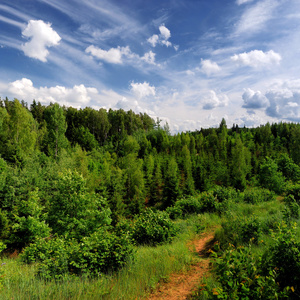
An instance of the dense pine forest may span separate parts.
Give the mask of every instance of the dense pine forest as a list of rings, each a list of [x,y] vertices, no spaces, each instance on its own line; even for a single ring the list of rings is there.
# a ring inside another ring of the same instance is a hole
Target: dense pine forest
[[[5,99],[0,101],[0,228],[1,248],[5,257],[17,252],[17,264],[34,267],[34,280],[57,283],[74,277],[92,281],[120,272],[136,259],[139,247],[146,245],[156,248],[176,243],[186,223],[193,218],[195,235],[213,224],[217,228],[215,245],[211,251],[214,258],[214,283],[205,282],[193,297],[197,299],[298,299],[300,294],[300,241],[296,226],[299,217],[300,187],[300,123],[268,123],[255,128],[240,127],[234,124],[229,126],[223,118],[218,127],[171,134],[167,123],[162,126],[160,119],[154,120],[146,114],[137,114],[132,111],[63,107],[56,103],[45,106],[35,101],[29,106],[23,101]],[[8,286],[13,282],[4,267],[0,270],[7,277],[1,277],[2,289],[8,294]],[[264,234],[269,241],[253,254],[249,249],[257,247]],[[99,289],[98,299],[110,292]],[[68,299],[72,298],[72,292],[64,296],[52,296]],[[41,293],[40,298],[31,294],[32,299],[46,299]],[[258,206],[270,203],[268,209]],[[236,263],[235,273],[229,268]],[[220,219],[219,223],[212,219],[212,215]],[[144,287],[144,293],[152,289]],[[248,209],[249,215],[242,217]],[[73,294],[75,300],[81,296]],[[273,238],[270,230],[276,233]]]

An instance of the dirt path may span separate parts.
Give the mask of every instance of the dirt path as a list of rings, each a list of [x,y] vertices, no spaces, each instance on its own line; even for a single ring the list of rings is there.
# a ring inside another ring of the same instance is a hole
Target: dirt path
[[[207,246],[209,242],[213,240],[215,234],[212,233],[203,235],[200,239],[194,240],[191,244],[194,249],[199,255],[202,258],[201,261],[191,267],[191,268],[187,273],[179,274],[175,274],[171,275],[167,283],[161,283],[158,287],[147,299],[150,300],[164,299],[165,300],[183,300],[195,290],[199,284],[200,279],[208,272],[209,266],[209,259],[205,257],[207,250]]]

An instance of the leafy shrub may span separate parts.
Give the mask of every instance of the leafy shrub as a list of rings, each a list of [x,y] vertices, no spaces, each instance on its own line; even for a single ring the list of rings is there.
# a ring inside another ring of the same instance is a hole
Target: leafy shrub
[[[219,207],[219,203],[217,199],[213,194],[212,192],[202,192],[199,197],[199,201],[201,205],[201,212],[213,212],[217,211],[218,207]]]
[[[297,203],[300,204],[300,184],[291,184],[286,187],[286,196],[292,195]]]
[[[11,235],[9,239],[9,243],[14,244],[14,246],[24,247],[38,238],[45,238],[49,236],[51,230],[46,222],[45,224],[46,215],[43,211],[44,207],[40,203],[40,199],[38,193],[38,189],[29,192],[25,200],[20,200],[14,212],[13,210],[14,215]]]
[[[118,236],[103,229],[98,231],[87,237],[84,237],[80,242],[74,239],[68,240],[58,237],[51,239],[39,239],[25,249],[21,256],[22,260],[26,263],[39,262],[38,275],[44,278],[53,278],[60,279],[65,273],[76,274],[81,274],[86,273],[95,276],[102,272],[106,272],[110,270],[115,270],[121,267],[133,253],[133,248],[129,235]]]
[[[259,188],[255,187],[255,188],[248,189],[244,191],[244,198],[243,196],[244,202],[251,204],[255,204],[268,201],[272,201],[275,200],[275,193],[267,189]]]
[[[284,201],[286,205],[284,213],[287,220],[289,220],[292,218],[299,218],[299,213],[300,207],[299,205],[292,194],[288,194],[284,199]]]
[[[60,278],[64,274],[68,272],[69,260],[69,254],[70,242],[69,242],[62,238],[56,238],[50,239],[38,239],[33,243],[26,247],[21,255],[21,260],[26,263],[39,262],[38,274],[46,278]]]
[[[213,265],[217,278],[219,286],[211,290],[207,289],[204,292],[209,299],[226,299],[230,300],[249,299],[255,300],[258,299],[280,299],[287,298],[290,290],[290,288],[286,288],[281,292],[277,282],[277,274],[274,270],[270,271],[267,275],[263,275],[260,267],[261,263],[261,256],[255,257],[251,251],[251,245],[248,247],[240,247],[236,248],[231,245],[229,249],[225,251],[220,255],[217,253],[213,253],[214,258]]]
[[[177,215],[177,218],[183,216],[185,216],[191,214],[196,214],[201,212],[201,204],[199,200],[199,198],[191,196],[191,197],[181,199],[176,201],[175,205],[167,210],[172,216]]]
[[[116,270],[125,264],[128,259],[133,255],[133,247],[131,243],[130,234],[118,236],[115,234],[104,230],[100,230],[88,237],[84,237],[79,244],[77,244],[69,250],[70,260],[70,271],[77,274],[86,273],[97,275],[101,272],[106,272],[112,270]]]
[[[271,159],[267,157],[266,157],[265,161],[261,164],[259,174],[259,179],[260,183],[263,187],[273,191],[279,194],[280,194],[284,191],[285,185],[285,178],[282,173],[278,169],[276,162]]]
[[[111,212],[105,199],[98,195],[87,191],[86,184],[86,180],[78,172],[69,170],[59,174],[59,178],[57,183],[55,192],[50,202],[50,208],[48,218],[49,223],[54,233],[69,238],[75,238],[79,239],[95,231],[102,226],[109,225],[111,222]]]
[[[232,218],[227,220],[222,223],[222,228],[216,234],[216,238],[221,244],[222,248],[227,248],[230,243],[236,246],[243,244],[246,244],[250,242],[250,240],[254,243],[258,243],[264,228],[264,224],[256,217],[250,216],[252,217],[238,217]]]
[[[271,269],[276,269],[278,274],[277,280],[281,289],[287,286],[291,286],[295,292],[291,294],[290,299],[299,299],[300,283],[300,243],[296,237],[296,223],[291,226],[283,223],[279,226],[279,230],[273,236],[273,243],[266,252],[263,257],[263,268],[266,274]]]
[[[156,212],[150,209],[146,209],[145,211],[136,217],[134,224],[132,237],[136,243],[140,245],[143,244],[155,245],[170,242],[177,232],[177,228],[170,218],[167,212],[156,211]]]
[[[213,195],[217,198],[220,203],[224,203],[222,202],[237,200],[239,197],[239,192],[236,191],[236,189],[228,187],[218,186],[216,185],[212,190]]]
[[[296,164],[294,162],[287,154],[281,154],[281,155],[278,161],[278,165],[279,169],[288,180],[292,180],[294,182],[300,181],[300,166],[299,166]]]

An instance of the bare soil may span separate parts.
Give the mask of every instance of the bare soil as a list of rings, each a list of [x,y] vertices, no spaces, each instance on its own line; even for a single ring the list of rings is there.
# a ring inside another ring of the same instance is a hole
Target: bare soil
[[[201,280],[209,270],[209,265],[208,250],[211,248],[214,237],[214,233],[206,233],[201,236],[197,239],[191,242],[190,246],[192,250],[196,252],[200,256],[201,260],[191,267],[187,272],[179,274],[172,274],[166,283],[163,282],[159,284],[157,288],[147,299],[150,300],[164,299],[165,300],[182,300],[187,298],[198,287]]]

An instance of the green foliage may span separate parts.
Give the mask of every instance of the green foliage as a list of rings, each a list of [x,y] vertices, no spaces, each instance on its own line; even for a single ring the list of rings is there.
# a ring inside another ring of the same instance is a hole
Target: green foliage
[[[102,229],[78,241],[74,239],[68,240],[59,237],[48,239],[37,239],[36,242],[25,248],[21,256],[22,260],[26,263],[38,262],[38,275],[47,279],[53,278],[60,279],[67,273],[80,275],[86,273],[92,276],[99,276],[102,272],[106,272],[116,270],[125,264],[128,259],[132,257],[133,249],[129,235],[118,236],[103,229]]]
[[[201,211],[204,212],[213,212],[217,211],[219,207],[219,203],[217,197],[214,196],[213,192],[204,192],[200,194],[198,198],[201,205]]]
[[[154,246],[160,244],[170,242],[177,232],[176,226],[171,220],[169,216],[166,212],[157,211],[155,212],[151,209],[146,209],[145,211],[135,218],[132,235],[132,237],[136,243],[140,245],[147,244]]]
[[[230,300],[249,299],[257,300],[260,299],[283,299],[288,298],[290,289],[286,288],[281,292],[277,282],[277,273],[273,270],[266,275],[262,275],[260,267],[262,258],[254,256],[251,250],[251,244],[247,247],[240,247],[236,248],[232,246],[227,250],[223,252],[219,257],[217,253],[214,253],[215,261],[214,259],[213,266],[219,283],[218,287],[211,290],[206,290],[205,294],[207,295],[208,299],[226,299]]]
[[[286,154],[281,154],[281,155],[278,161],[278,167],[279,169],[288,180],[292,180],[294,182],[300,181],[300,166],[299,166],[293,162],[292,158],[291,158]]]
[[[22,247],[32,242],[38,238],[44,238],[49,236],[51,230],[45,222],[46,216],[43,212],[43,208],[40,203],[40,200],[38,194],[38,189],[29,193],[27,200],[22,200],[18,205],[17,210],[14,215],[12,229],[11,237],[9,239],[9,243]]]
[[[287,186],[286,191],[286,195],[289,196],[287,195],[292,195],[297,203],[300,204],[300,184],[291,184]]]
[[[219,241],[222,248],[227,248],[230,243],[236,246],[243,244],[246,244],[250,242],[250,240],[255,243],[258,243],[264,230],[264,225],[258,218],[254,216],[246,217],[243,216],[239,217],[230,217],[222,222],[222,228],[216,234],[216,239]]]
[[[285,216],[288,222],[292,218],[298,219],[299,217],[300,207],[296,200],[295,199],[293,195],[289,194],[284,199],[284,201],[286,205],[286,209],[284,212]]]
[[[83,236],[86,236],[90,233],[95,231],[102,226],[110,224],[111,220],[110,216],[111,212],[107,205],[107,201],[100,196],[93,193],[89,193],[86,188],[86,181],[80,174],[75,171],[66,171],[59,174],[58,181],[56,185],[56,190],[50,202],[50,207],[48,219],[53,232],[68,237],[74,237],[78,239]]]
[[[46,151],[51,155],[57,158],[63,148],[67,147],[67,140],[65,134],[67,128],[67,124],[65,118],[63,110],[58,103],[54,103],[56,104],[51,104],[45,109],[44,114],[45,120],[47,124],[47,134],[45,142]]]
[[[245,190],[243,196],[244,203],[245,202],[251,204],[255,204],[268,201],[272,201],[275,200],[275,193],[267,189],[256,187],[252,188],[250,188]]]
[[[184,198],[177,200],[174,206],[167,209],[167,211],[172,219],[175,219],[179,217],[186,216],[190,214],[196,214],[201,212],[202,206],[200,202],[198,197],[191,196],[191,197]]]
[[[8,159],[8,160],[18,162],[23,160],[27,156],[32,154],[35,148],[36,144],[37,130],[36,125],[32,116],[28,110],[24,107],[21,104],[16,98],[11,104],[10,110],[8,115],[4,114],[3,116],[3,110],[2,108],[0,116],[5,118],[0,121],[0,130],[2,126],[2,131],[0,135],[1,136],[6,149],[2,149],[2,155]]]
[[[283,289],[288,286],[293,287],[295,292],[290,295],[290,299],[299,299],[300,285],[300,243],[296,235],[296,223],[291,225],[283,223],[279,227],[279,231],[273,234],[273,242],[268,249],[263,257],[263,269],[266,271],[271,269],[275,269],[278,274],[277,280],[281,289]]]
[[[259,179],[261,186],[268,189],[280,194],[284,191],[285,183],[285,179],[283,175],[278,169],[278,167],[275,161],[267,157],[266,158],[260,167]]]

